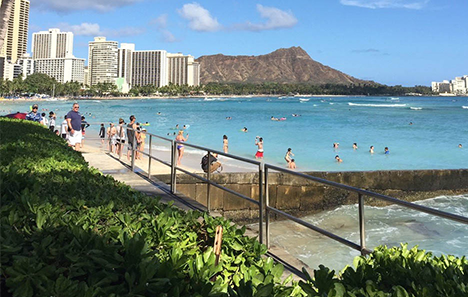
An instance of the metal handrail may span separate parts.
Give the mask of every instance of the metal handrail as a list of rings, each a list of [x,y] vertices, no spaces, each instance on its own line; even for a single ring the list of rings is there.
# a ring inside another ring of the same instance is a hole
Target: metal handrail
[[[270,211],[280,215],[304,226],[361,252],[363,255],[372,252],[366,248],[365,237],[364,203],[364,196],[367,196],[406,207],[412,209],[441,217],[466,224],[468,224],[468,218],[454,214],[434,209],[424,206],[408,202],[384,195],[327,180],[268,164],[265,164],[265,185],[266,189],[265,193],[266,197],[265,199],[266,219],[266,232],[265,237],[267,246],[269,249],[269,232],[270,226],[269,219]],[[337,235],[313,225],[275,208],[269,205],[268,176],[269,169],[271,169],[307,179],[316,182],[352,192],[358,193],[359,223],[360,245],[359,245]]]
[[[233,195],[243,199],[251,203],[258,205],[259,209],[259,241],[263,244],[263,168],[264,164],[261,162],[226,153],[204,147],[166,138],[161,136],[146,132],[147,138],[149,135],[149,145],[150,153],[147,153],[142,150],[136,150],[135,143],[136,145],[136,133],[134,133],[134,138],[132,144],[132,152],[131,167],[133,172],[134,170],[136,151],[148,157],[148,178],[150,178],[151,164],[151,160],[155,160],[163,164],[171,167],[171,193],[175,194],[176,190],[177,170],[207,183],[207,210],[209,213],[211,209],[210,186],[214,186]],[[207,151],[209,158],[208,167],[211,163],[212,152],[213,153],[255,165],[259,167],[259,199],[258,201],[216,183],[211,180],[211,173],[209,167],[207,173],[207,179],[195,173],[186,170],[176,165],[176,148],[177,144],[182,144],[185,146],[205,151]],[[171,162],[169,163],[151,155],[152,136],[171,143]],[[131,130],[135,131],[135,129],[127,127],[127,131]]]
[[[210,186],[214,186],[222,190],[255,204],[259,206],[259,241],[263,244],[263,227],[264,217],[263,213],[265,210],[265,243],[269,249],[270,212],[275,213],[343,244],[359,251],[363,254],[367,254],[371,252],[366,246],[365,239],[364,196],[368,196],[391,203],[461,223],[468,224],[468,218],[416,204],[366,190],[312,176],[273,165],[249,159],[215,150],[205,147],[175,140],[146,132],[149,137],[149,154],[140,149],[139,152],[148,157],[149,161],[148,168],[148,177],[150,177],[151,160],[155,160],[167,166],[171,166],[171,192],[176,194],[176,174],[177,170],[207,183],[207,210],[210,211]],[[355,243],[326,230],[313,225],[285,212],[270,206],[269,203],[269,170],[273,170],[299,177],[336,188],[356,193],[358,194],[359,229],[360,237],[360,244]],[[258,201],[216,183],[211,180],[211,173],[209,169],[206,178],[197,174],[184,169],[176,165],[177,153],[176,147],[178,143],[186,146],[205,151],[207,151],[209,158],[209,164],[211,164],[211,153],[215,153],[230,158],[258,166],[259,170],[259,199]],[[153,137],[166,141],[171,143],[171,162],[166,162],[156,157],[151,154],[152,150],[151,146]],[[135,147],[135,133],[132,149],[132,170],[134,169]]]

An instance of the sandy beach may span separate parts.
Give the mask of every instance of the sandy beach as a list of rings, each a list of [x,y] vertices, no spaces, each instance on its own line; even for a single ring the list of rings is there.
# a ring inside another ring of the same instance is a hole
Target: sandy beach
[[[186,147],[181,163],[182,163],[181,168],[193,173],[203,173],[201,166],[201,158],[207,153],[200,150],[196,151],[192,148]],[[219,156],[218,160],[222,165],[222,169],[221,173],[234,172],[258,172],[258,167],[257,166],[236,160],[223,156]],[[100,139],[87,137],[85,140],[85,144],[81,151],[84,153],[95,152],[109,153],[106,141],[103,146]],[[151,174],[170,174],[170,167],[153,159],[151,163]],[[169,163],[171,159],[170,151],[170,143],[167,141],[167,150],[162,150],[152,149],[152,156]],[[142,154],[141,159],[135,160],[135,166],[147,173],[148,167],[148,157]],[[131,165],[131,159],[127,160],[127,146],[125,146],[120,160],[129,165]],[[145,152],[149,154],[148,137],[145,144]],[[116,158],[119,158],[118,154],[112,153],[110,154]],[[218,174],[216,172],[212,174]]]

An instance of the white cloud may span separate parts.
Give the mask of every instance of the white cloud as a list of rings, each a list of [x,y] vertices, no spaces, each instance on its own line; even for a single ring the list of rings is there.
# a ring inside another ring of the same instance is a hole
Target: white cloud
[[[76,36],[101,36],[118,37],[133,36],[141,34],[145,31],[141,28],[127,27],[116,29],[101,29],[99,24],[95,23],[84,23],[77,25],[71,25],[67,23],[60,23],[57,27],[66,32],[69,31],[73,32]]]
[[[267,7],[257,4],[257,10],[260,14],[261,18],[266,19],[265,23],[253,23],[249,21],[243,24],[237,24],[233,26],[234,31],[235,30],[260,31],[286,28],[290,28],[296,25],[298,21],[291,11],[284,11],[274,7]]]
[[[73,32],[75,35],[80,36],[93,36],[104,35],[100,28],[100,25],[96,23],[84,23],[77,25],[71,25],[67,23],[62,23],[57,26],[57,27],[61,29],[61,31],[69,32]]]
[[[222,25],[219,24],[216,18],[213,18],[208,10],[204,8],[198,3],[194,2],[195,3],[186,4],[177,12],[185,19],[189,21],[189,28],[195,31],[206,32],[211,32],[218,31],[222,29]]]
[[[344,5],[361,7],[366,8],[374,9],[387,8],[398,8],[413,9],[418,10],[424,8],[430,0],[423,0],[419,1],[411,0],[340,0],[340,3]]]
[[[75,1],[53,0],[35,0],[31,2],[32,7],[37,7],[41,9],[57,11],[62,12],[70,12],[80,10],[94,10],[102,12],[106,12],[120,7],[131,5],[142,0],[81,0]]]
[[[164,42],[172,43],[177,41],[176,37],[167,29],[168,19],[168,18],[167,14],[163,14],[158,17],[150,22],[151,25],[155,25],[157,30],[160,34],[161,38]]]

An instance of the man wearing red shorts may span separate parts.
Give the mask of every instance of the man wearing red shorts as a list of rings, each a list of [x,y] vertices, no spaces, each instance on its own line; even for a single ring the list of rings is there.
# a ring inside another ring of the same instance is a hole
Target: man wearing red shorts
[[[263,159],[263,138],[256,136],[255,145],[259,146],[258,147],[257,151],[255,155],[255,158],[258,159]]]

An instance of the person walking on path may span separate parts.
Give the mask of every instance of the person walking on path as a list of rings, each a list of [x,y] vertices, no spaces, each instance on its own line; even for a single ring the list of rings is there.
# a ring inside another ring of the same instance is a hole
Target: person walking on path
[[[56,121],[56,116],[54,112],[52,110],[49,114],[49,128],[51,131],[55,131]]]
[[[128,142],[127,159],[130,160],[130,152],[135,148],[136,150],[136,142],[134,147],[134,139],[136,135],[136,131],[137,127],[136,122],[135,124],[136,119],[134,115],[131,115],[129,119],[130,119],[130,123],[127,126],[127,134]]]
[[[68,126],[67,117],[65,114],[63,122],[61,124],[61,135],[63,139],[67,139]]]
[[[69,142],[70,146],[73,146],[76,151],[80,151],[81,142],[82,138],[81,127],[81,116],[79,112],[79,104],[74,102],[72,110],[67,114],[66,118],[68,126],[69,134]]]
[[[183,156],[184,152],[184,145],[180,143],[177,143],[177,147],[178,155],[177,164],[178,166],[181,165],[181,160]],[[185,138],[184,135],[184,131],[182,130],[181,129],[178,133],[178,134],[175,139],[176,141],[185,142],[188,140],[189,135],[188,132]]]
[[[84,116],[82,116],[81,119],[81,125],[82,137],[82,141],[81,145],[82,147],[84,146],[85,132],[86,128],[88,128],[90,126],[88,122],[86,121]]]
[[[116,129],[116,154],[120,155],[122,151],[122,147],[124,146],[126,138],[126,129],[124,126],[124,121],[121,117],[119,120],[119,124]]]
[[[255,144],[258,148],[256,154],[255,153],[255,158],[258,159],[258,158],[263,159],[264,152],[263,147],[263,138],[258,136],[256,136]]]
[[[117,136],[117,130],[114,124],[112,123],[110,123],[109,132],[108,131],[109,140],[109,150],[112,154],[115,146],[115,150],[117,153],[117,139],[116,134]]]
[[[105,140],[106,133],[104,125],[104,123],[101,123],[99,134],[99,136],[101,140],[101,145],[103,145]]]
[[[38,106],[39,105],[36,104],[32,105],[31,112],[30,112],[27,114],[25,119],[31,121],[40,122],[38,123],[44,124],[43,118],[42,118],[40,113],[38,113]]]

